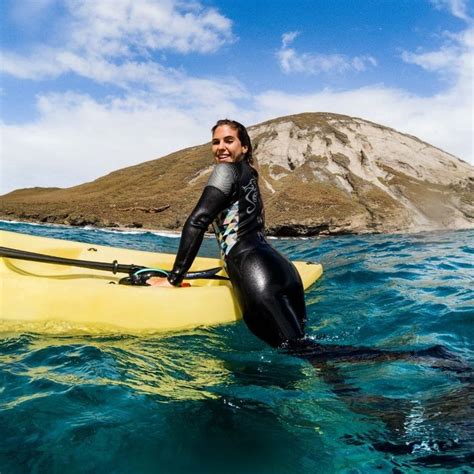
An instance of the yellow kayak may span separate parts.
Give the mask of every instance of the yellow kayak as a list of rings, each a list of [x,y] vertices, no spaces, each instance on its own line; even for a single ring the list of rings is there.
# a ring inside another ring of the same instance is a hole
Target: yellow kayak
[[[119,280],[125,276],[104,271],[2,257],[0,261],[0,332],[21,331],[48,333],[121,333],[134,334],[183,330],[204,326],[210,326],[234,322],[242,317],[229,280],[191,280],[191,287],[167,288],[143,286],[130,286],[118,284]],[[63,240],[32,236],[14,232],[0,231],[0,246],[64,258],[104,262],[110,263],[116,260],[121,263],[134,264],[148,267],[170,269],[174,261],[175,255],[117,248]],[[314,283],[322,274],[322,265],[305,262],[294,262],[302,278],[305,289]],[[219,259],[197,257],[190,271],[197,271],[222,266]]]

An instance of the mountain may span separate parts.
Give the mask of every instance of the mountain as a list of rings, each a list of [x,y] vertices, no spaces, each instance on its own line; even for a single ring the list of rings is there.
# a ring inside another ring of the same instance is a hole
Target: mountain
[[[359,118],[327,113],[304,113],[274,119],[249,128],[260,176],[260,184],[265,204],[267,231],[274,235],[308,235],[377,232],[398,232],[443,229],[474,228],[474,167],[463,161],[414,137]],[[32,188],[17,190],[0,197],[0,217],[32,221],[110,227],[119,226],[179,230],[198,199],[212,169],[212,160],[209,143],[185,149],[161,158],[113,172],[92,182],[65,189],[55,188]]]

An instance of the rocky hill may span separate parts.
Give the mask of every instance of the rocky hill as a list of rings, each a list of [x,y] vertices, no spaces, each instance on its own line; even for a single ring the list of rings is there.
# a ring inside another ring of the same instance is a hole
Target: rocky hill
[[[305,113],[271,120],[249,128],[260,173],[260,185],[265,199],[267,231],[275,235],[306,235],[375,232],[387,232],[474,228],[474,167],[416,138],[359,118],[327,113]],[[17,190],[0,197],[0,214],[2,218],[76,225],[117,226],[179,230],[196,202],[212,168],[210,145],[206,144],[179,151],[165,157],[116,171],[92,182],[65,189],[53,188],[33,188]]]

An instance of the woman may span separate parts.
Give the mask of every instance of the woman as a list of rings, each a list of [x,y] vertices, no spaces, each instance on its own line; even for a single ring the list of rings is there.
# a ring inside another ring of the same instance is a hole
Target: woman
[[[218,121],[212,129],[212,150],[216,164],[199,201],[184,225],[179,248],[173,268],[167,279],[154,277],[147,281],[153,286],[179,286],[197,254],[207,227],[212,223],[226,268],[239,302],[245,323],[255,335],[273,347],[283,347],[292,354],[308,360],[315,366],[324,369],[328,362],[347,361],[351,362],[410,359],[428,360],[431,366],[462,372],[471,370],[454,355],[440,345],[417,351],[388,351],[364,347],[321,345],[305,335],[306,310],[302,283],[299,274],[291,262],[269,245],[264,236],[263,205],[258,185],[258,174],[253,165],[252,147],[250,138],[244,125],[228,119]],[[334,384],[338,378],[337,373],[332,370],[324,372]]]
[[[292,263],[269,245],[265,238],[264,231],[263,205],[258,185],[258,174],[253,166],[252,145],[246,128],[240,123],[230,120],[219,120],[212,129],[212,151],[216,164],[199,201],[184,225],[178,253],[172,270],[168,278],[152,278],[147,281],[154,286],[179,286],[196,255],[208,226],[212,223],[226,268],[239,302],[245,323],[256,336],[274,347],[278,347],[285,343],[292,344],[304,337],[304,327],[306,316],[303,286],[299,275]]]

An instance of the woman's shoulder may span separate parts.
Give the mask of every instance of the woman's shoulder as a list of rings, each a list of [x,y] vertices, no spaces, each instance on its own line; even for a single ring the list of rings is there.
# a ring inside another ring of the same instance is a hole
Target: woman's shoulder
[[[207,186],[213,186],[217,188],[222,190],[226,190],[230,188],[238,178],[237,170],[234,163],[219,163],[214,166],[211,175],[208,181]]]

